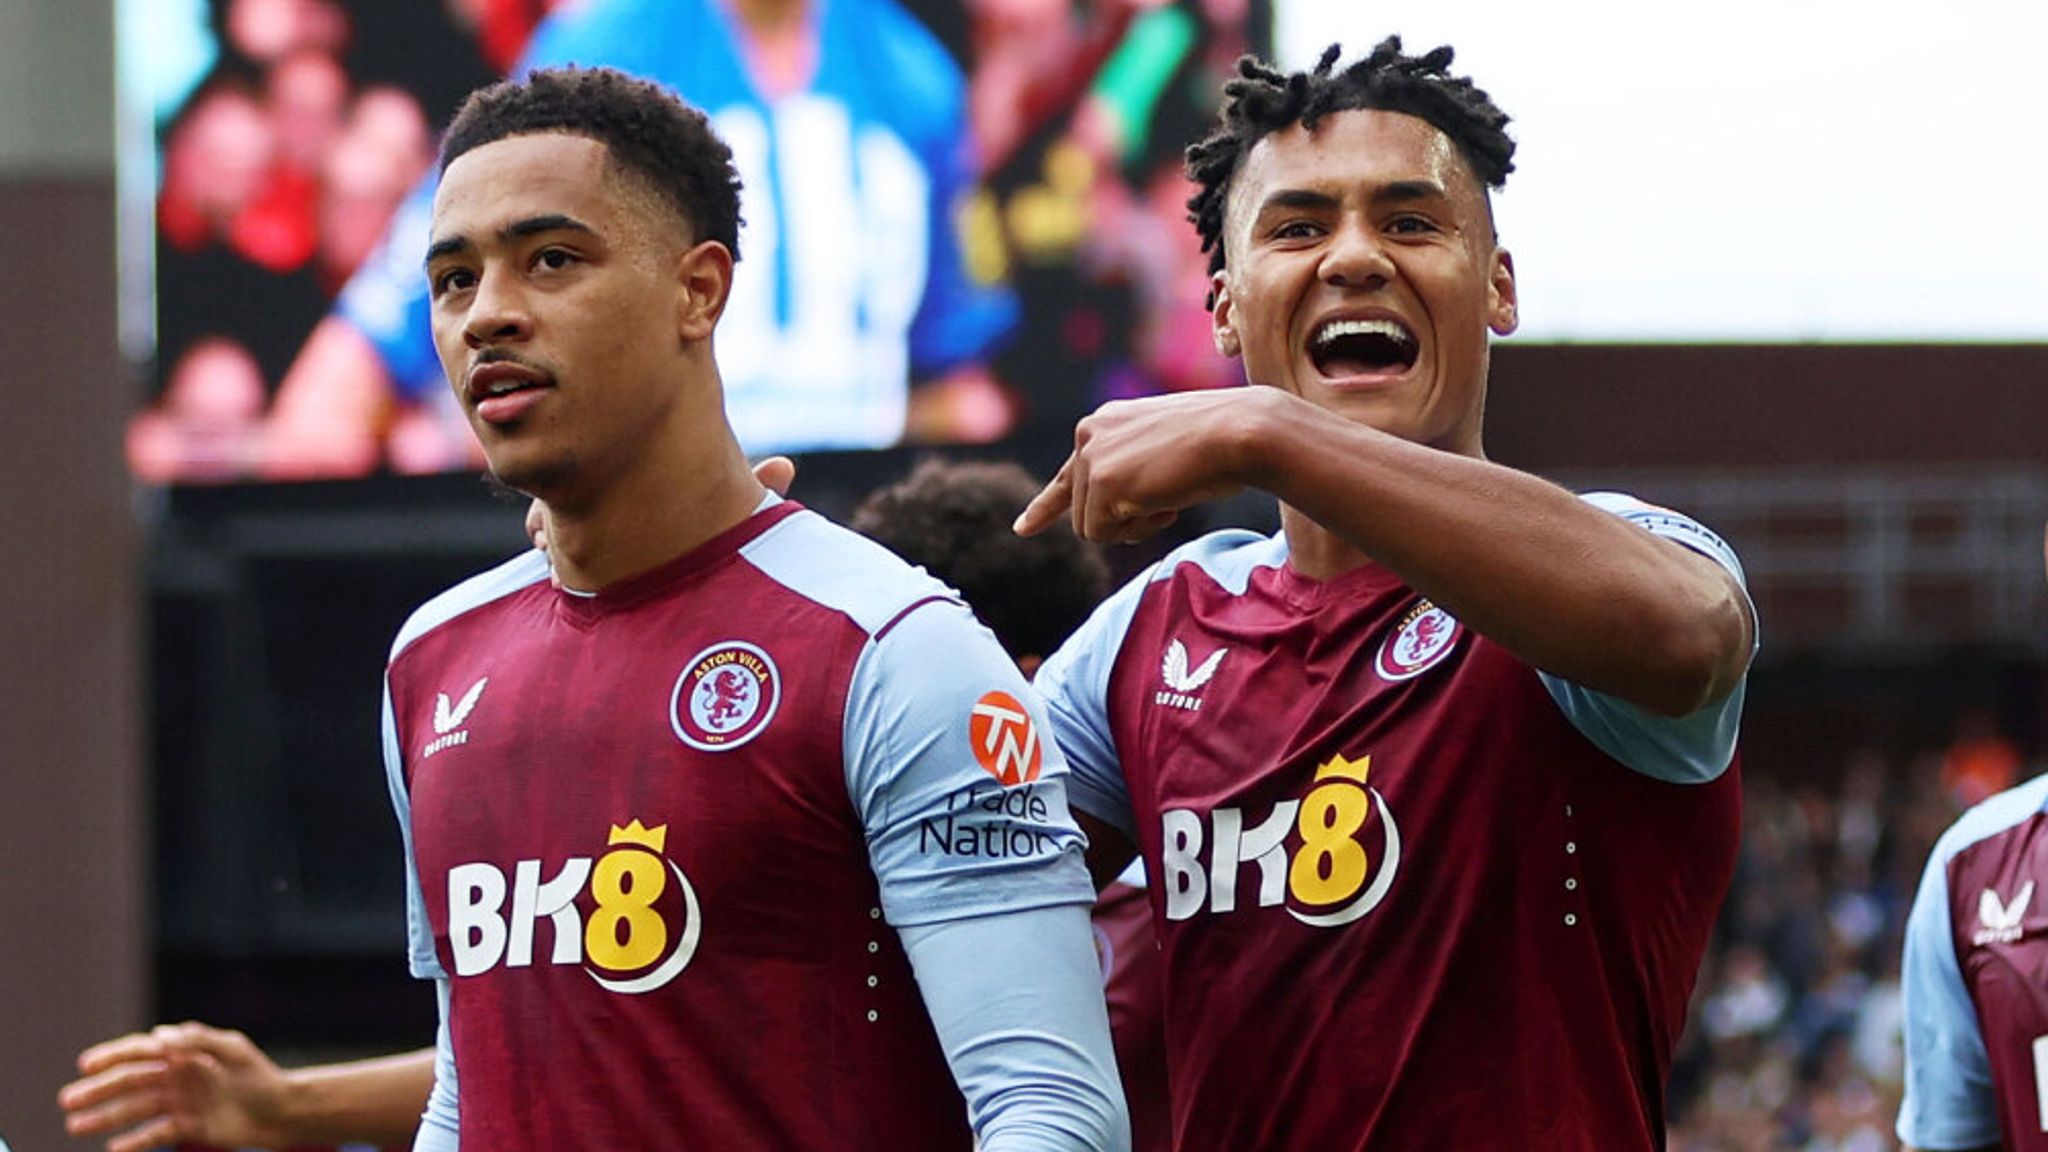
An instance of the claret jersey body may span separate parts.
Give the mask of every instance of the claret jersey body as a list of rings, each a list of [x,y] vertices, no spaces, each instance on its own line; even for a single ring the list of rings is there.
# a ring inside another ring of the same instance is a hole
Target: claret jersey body
[[[1290,568],[1284,535],[1214,534],[1172,554],[1109,601],[1038,676],[1074,773],[1075,804],[1131,832],[1145,862],[1160,939],[1176,1147],[1185,1152],[1249,1149],[1650,1149],[1662,1146],[1664,1081],[1709,931],[1732,873],[1740,812],[1734,742],[1741,693],[1685,720],[1667,720],[1539,673],[1373,565],[1317,582]],[[1689,519],[1611,494],[1591,500],[1740,571],[1726,545]]]
[[[590,597],[553,587],[539,553],[517,559],[422,607],[398,639],[387,675],[386,754],[410,863],[412,966],[418,976],[447,980],[463,1145],[497,1150],[570,1148],[963,1149],[972,1143],[964,1112],[895,928],[1092,899],[1064,796],[1064,768],[1032,696],[997,645],[948,591],[867,542],[792,503],[775,503],[687,556]]]

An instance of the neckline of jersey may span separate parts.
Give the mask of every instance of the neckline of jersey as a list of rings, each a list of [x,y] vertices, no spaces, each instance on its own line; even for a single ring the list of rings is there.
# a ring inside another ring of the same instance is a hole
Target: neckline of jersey
[[[690,550],[655,567],[593,593],[580,593],[556,587],[555,604],[557,612],[572,624],[591,624],[613,613],[626,610],[682,585],[700,579],[716,568],[737,558],[743,547],[781,521],[805,509],[799,502],[785,499],[757,511],[739,523]]]
[[[1290,553],[1281,563],[1270,568],[1273,592],[1295,608],[1302,610],[1313,610],[1331,602],[1360,596],[1373,597],[1392,589],[1408,587],[1400,577],[1376,562],[1369,562],[1326,579],[1307,576],[1294,567]]]

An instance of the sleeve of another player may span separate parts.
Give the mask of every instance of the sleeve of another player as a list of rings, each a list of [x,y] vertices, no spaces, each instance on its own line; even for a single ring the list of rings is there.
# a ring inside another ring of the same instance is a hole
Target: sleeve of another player
[[[1922,1149],[1975,1148],[1998,1144],[2000,1131],[1988,1057],[1976,1012],[1964,985],[1953,944],[1946,866],[1954,851],[1955,834],[1952,829],[1930,855],[1908,918],[1903,955],[1904,1048],[1905,1055],[1904,1090],[1896,1130],[1903,1143]]]
[[[416,978],[445,980],[447,976],[439,961],[423,897],[414,854],[409,800],[393,705],[387,680],[382,705],[382,743],[387,784],[401,834],[405,873],[409,969]]]
[[[1087,908],[1063,905],[902,929],[901,934],[927,1008],[964,1098],[981,1152],[1070,1152],[1129,1149],[1129,1123],[1112,1045]]]
[[[1718,778],[1733,760],[1746,690],[1746,678],[1721,700],[1685,717],[1662,717],[1621,699],[1542,672],[1538,673],[1550,695],[1580,733],[1603,751],[1642,774],[1673,783],[1705,783]],[[1581,498],[1658,536],[1702,554],[1726,570],[1747,595],[1745,575],[1733,550],[1716,534],[1690,518],[1619,493],[1586,493]]]
[[[1121,830],[1135,843],[1137,839],[1130,801],[1113,741],[1108,712],[1108,683],[1115,660],[1152,574],[1148,570],[1103,602],[1039,669],[1033,685],[1045,698],[1053,733],[1070,767],[1070,792],[1077,808]]]
[[[449,1024],[450,991],[448,981],[444,979],[437,982],[437,1000],[439,1016],[436,1046],[435,1081],[415,1137],[413,1152],[459,1152],[459,1088]]]
[[[1045,737],[1043,706],[985,628],[957,601],[930,601],[894,622],[869,643],[853,674],[845,716],[845,762],[849,794],[863,822],[885,914],[893,926],[919,924],[1064,904],[1090,905],[1094,893],[1082,861],[1083,840],[1067,807],[1067,772],[1057,746]]]

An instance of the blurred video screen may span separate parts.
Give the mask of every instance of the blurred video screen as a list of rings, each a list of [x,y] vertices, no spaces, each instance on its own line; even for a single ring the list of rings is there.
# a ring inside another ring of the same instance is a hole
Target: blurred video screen
[[[127,438],[132,471],[147,484],[280,482],[476,470],[481,455],[445,384],[429,333],[422,273],[438,135],[469,90],[534,66],[610,65],[665,83],[710,114],[743,177],[741,261],[717,343],[731,419],[749,453],[860,450],[910,443],[982,443],[1060,431],[1104,399],[1239,383],[1237,366],[1214,356],[1203,304],[1207,265],[1185,216],[1180,151],[1211,122],[1219,85],[1240,52],[1271,50],[1268,0],[819,0],[806,9],[808,53],[774,57],[727,0],[125,0],[119,5],[124,346],[144,382]]]

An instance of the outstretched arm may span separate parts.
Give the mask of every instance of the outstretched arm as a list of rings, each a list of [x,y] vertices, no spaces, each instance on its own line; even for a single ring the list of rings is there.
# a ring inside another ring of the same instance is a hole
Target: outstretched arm
[[[1116,1069],[1088,911],[1095,895],[1081,860],[1083,844],[1067,810],[1065,763],[1047,735],[1045,711],[1006,655],[961,603],[927,599],[892,622],[859,662],[846,705],[847,792],[861,819],[886,921],[896,927],[984,1152],[1121,1152],[1129,1147],[1128,1122]],[[1000,856],[933,851],[923,843],[926,826],[946,820],[952,836],[1018,846]]]
[[[1280,498],[1295,565],[1311,575],[1335,574],[1360,554],[1387,567],[1432,601],[1542,671],[1665,715],[1683,716],[1725,698],[1739,684],[1751,654],[1753,629],[1746,596],[1719,563],[1616,517],[1531,474],[1400,440],[1269,387],[1247,388],[1111,403],[1077,427],[1075,450],[1057,477],[1019,519],[1018,530],[1028,534],[1069,513],[1078,532],[1090,539],[1134,541],[1163,529],[1185,508],[1254,486]]]
[[[77,1059],[81,1076],[59,1091],[68,1132],[75,1137],[104,1137],[107,1152],[136,1152],[178,1142],[281,1149],[297,1145],[357,1141],[393,1146],[410,1143],[434,1078],[433,1050],[345,1063],[283,1070],[243,1034],[192,1022],[121,1037],[89,1048]]]
[[[982,1152],[1125,1152],[1129,1147],[1129,1124],[1110,1040],[1100,964],[1095,952],[1087,905],[1072,905],[1007,912],[899,930],[924,1000],[968,1109]],[[990,956],[1005,957],[1004,964],[989,964]]]

